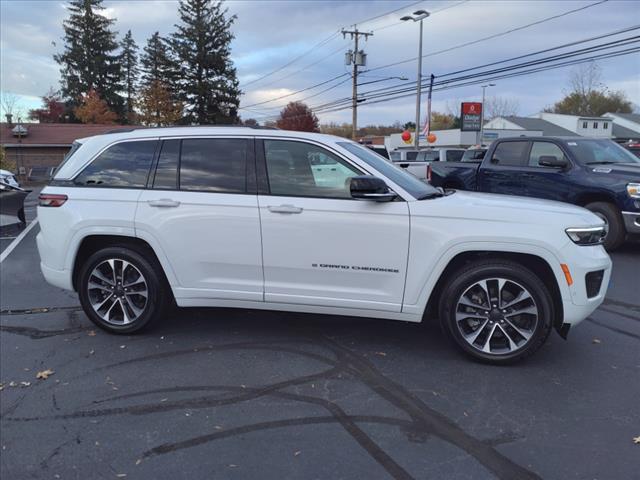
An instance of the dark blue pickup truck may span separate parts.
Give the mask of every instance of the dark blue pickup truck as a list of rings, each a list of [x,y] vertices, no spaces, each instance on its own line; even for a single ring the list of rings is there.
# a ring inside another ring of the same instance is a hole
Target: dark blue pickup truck
[[[449,189],[456,189],[534,197],[566,202],[585,207],[603,219],[609,228],[604,243],[607,250],[613,250],[623,243],[627,234],[640,234],[640,159],[611,140],[604,139],[552,137],[519,137],[499,139],[493,142],[481,160],[456,162],[435,162],[431,164],[430,181],[432,185]]]

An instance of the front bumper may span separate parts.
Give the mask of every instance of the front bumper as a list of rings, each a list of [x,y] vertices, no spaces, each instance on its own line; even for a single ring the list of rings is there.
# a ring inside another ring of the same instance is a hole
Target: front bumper
[[[640,212],[624,212],[623,210],[622,215],[624,220],[625,226],[627,233],[634,234],[640,234]]]

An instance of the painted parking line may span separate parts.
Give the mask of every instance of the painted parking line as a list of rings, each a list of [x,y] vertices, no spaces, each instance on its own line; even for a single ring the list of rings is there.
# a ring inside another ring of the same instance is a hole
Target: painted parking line
[[[4,249],[0,255],[0,263],[2,263],[9,255],[19,244],[22,240],[31,230],[38,222],[37,217],[34,221],[29,224],[25,230],[19,235]]]

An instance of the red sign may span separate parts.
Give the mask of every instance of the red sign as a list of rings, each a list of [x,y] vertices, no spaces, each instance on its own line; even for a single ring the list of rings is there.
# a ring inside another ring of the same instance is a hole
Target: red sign
[[[481,131],[482,113],[482,103],[476,102],[463,102],[461,105],[461,131]]]
[[[466,114],[475,115],[480,115],[482,110],[482,103],[478,102],[463,102],[462,105],[462,113],[466,115]]]

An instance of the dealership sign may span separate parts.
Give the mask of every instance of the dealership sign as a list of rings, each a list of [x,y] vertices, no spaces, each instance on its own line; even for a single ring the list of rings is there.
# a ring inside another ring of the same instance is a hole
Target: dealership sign
[[[461,131],[481,131],[482,103],[476,102],[463,102],[461,105]]]

